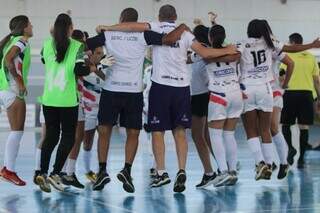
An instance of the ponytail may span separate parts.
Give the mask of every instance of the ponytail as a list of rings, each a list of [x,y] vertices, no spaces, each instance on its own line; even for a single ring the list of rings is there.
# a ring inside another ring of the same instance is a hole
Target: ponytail
[[[226,35],[224,27],[220,25],[215,25],[213,26],[212,26],[209,32],[209,36],[212,43],[211,44],[212,47],[215,48],[222,48],[223,46],[224,40],[225,42]]]
[[[249,23],[247,33],[249,38],[259,38],[263,37],[268,47],[273,49],[275,47],[273,41],[271,37],[270,31],[271,29],[269,31],[268,27],[263,20],[254,19]]]
[[[56,50],[56,61],[59,63],[63,61],[65,57],[67,50],[69,46],[70,41],[69,36],[69,29],[72,24],[72,21],[69,15],[65,14],[60,14],[56,19],[54,26],[53,32],[53,36]]]

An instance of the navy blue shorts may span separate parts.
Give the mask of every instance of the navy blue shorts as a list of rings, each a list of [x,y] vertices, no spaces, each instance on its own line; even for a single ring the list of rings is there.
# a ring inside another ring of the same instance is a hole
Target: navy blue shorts
[[[142,123],[143,101],[143,93],[135,93],[115,92],[104,90],[102,90],[99,106],[98,119],[100,125],[116,125],[120,120],[120,126],[130,129],[138,129],[138,130],[142,129]]]
[[[191,128],[191,106],[190,87],[175,87],[164,85],[158,84],[152,81],[152,85],[150,89],[149,98],[148,121],[148,129],[151,131],[159,131],[172,130],[178,127]]]

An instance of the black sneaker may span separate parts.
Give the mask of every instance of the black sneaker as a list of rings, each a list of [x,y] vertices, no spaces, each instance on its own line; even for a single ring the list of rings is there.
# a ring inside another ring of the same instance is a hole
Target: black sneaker
[[[275,171],[277,168],[277,166],[274,161],[272,164],[272,171]]]
[[[176,192],[180,193],[184,191],[185,189],[185,184],[187,177],[186,179],[186,174],[184,170],[179,170],[179,172],[178,172],[175,180],[174,187],[173,191]]]
[[[150,171],[150,177],[152,178],[156,178],[157,176],[157,170],[155,168],[151,168]]]
[[[288,160],[289,165],[293,165],[294,161],[294,157],[297,153],[296,149],[292,147],[293,148],[289,148],[288,153],[287,162]]]
[[[33,177],[33,181],[35,185],[39,185],[39,184],[36,179],[38,178],[36,177],[40,175],[40,170],[35,170],[34,176]]]
[[[67,175],[67,173],[65,172],[60,172],[59,175],[61,179],[62,177]]]
[[[160,187],[164,185],[169,184],[171,181],[167,172],[166,172],[161,175],[161,176],[157,174],[157,175],[153,180],[150,185],[152,187]]]
[[[71,174],[73,175],[68,176],[70,175],[66,175],[61,178],[63,184],[68,186],[72,186],[77,188],[84,189],[85,187],[84,185],[80,183],[75,174]]]
[[[201,189],[207,187],[207,186],[215,184],[215,182],[217,175],[216,173],[212,173],[214,174],[210,176],[205,174],[203,175],[201,183],[197,184],[196,187],[196,188]]]
[[[132,178],[124,168],[123,170],[119,172],[117,176],[118,180],[122,182],[123,184],[123,188],[126,192],[130,193],[134,193],[135,189],[135,188],[132,182]]]
[[[280,179],[284,179],[287,175],[289,170],[289,166],[287,163],[286,165],[280,164],[280,166],[277,178]]]
[[[304,159],[303,158],[299,158],[298,160],[297,167],[298,169],[302,169],[306,166],[304,164]]]
[[[110,182],[110,178],[108,174],[109,173],[103,172],[99,172],[97,178],[96,182],[93,185],[93,190],[98,191],[102,190],[106,184],[108,184]]]

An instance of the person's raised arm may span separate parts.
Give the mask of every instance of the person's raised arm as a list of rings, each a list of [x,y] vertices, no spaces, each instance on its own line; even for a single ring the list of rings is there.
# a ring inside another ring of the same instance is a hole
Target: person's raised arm
[[[96,31],[98,33],[100,33],[104,31],[113,31],[130,32],[143,32],[151,29],[150,24],[148,23],[127,22],[126,22],[124,22],[122,23],[110,26],[102,25],[97,26]]]
[[[313,43],[303,44],[286,45],[283,46],[282,51],[285,52],[292,53],[299,52],[314,48],[320,48],[320,41],[318,37],[317,39],[312,42]]]
[[[241,57],[241,53],[235,53],[237,54],[227,55],[215,58],[204,60],[208,63],[217,62],[237,62],[239,61]]]
[[[168,34],[165,35],[162,39],[162,44],[165,45],[171,45],[175,44],[178,40],[180,40],[182,34],[186,31],[190,31],[189,27],[187,25],[183,24],[180,24],[176,29],[172,31]]]
[[[227,55],[237,54],[238,53],[237,49],[235,45],[229,45],[224,48],[217,49],[211,48],[207,48],[197,41],[194,41],[191,47],[191,49],[201,56],[203,59],[207,60]]]
[[[294,62],[287,54],[281,61],[282,63],[286,65],[287,68],[286,69],[285,78],[282,84],[282,88],[285,89],[288,87],[288,84],[291,78],[294,68]]]

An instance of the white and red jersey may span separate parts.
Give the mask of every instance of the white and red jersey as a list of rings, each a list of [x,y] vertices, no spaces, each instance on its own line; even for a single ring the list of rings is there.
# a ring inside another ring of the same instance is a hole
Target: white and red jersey
[[[100,97],[104,81],[94,73],[91,73],[87,76],[83,77],[83,82],[82,99],[82,103],[85,110],[86,111],[92,111],[92,108],[97,108],[99,105]],[[102,66],[98,66],[98,69],[102,69]]]
[[[274,44],[275,48],[273,49],[269,47],[263,38],[258,39],[254,38],[249,38],[238,43],[238,49],[241,54],[240,64],[241,76],[240,80],[242,84],[249,85],[257,85],[264,84],[272,80],[272,71],[273,73],[272,66],[273,62],[272,61],[272,57],[273,51],[280,53],[284,45],[278,41],[274,40]]]
[[[228,63],[222,62],[212,62],[214,63],[207,64],[206,67],[207,72],[209,80],[208,89],[213,92],[225,93],[230,92],[237,90],[240,90],[239,79],[239,77],[237,73],[237,62],[232,62]]]

